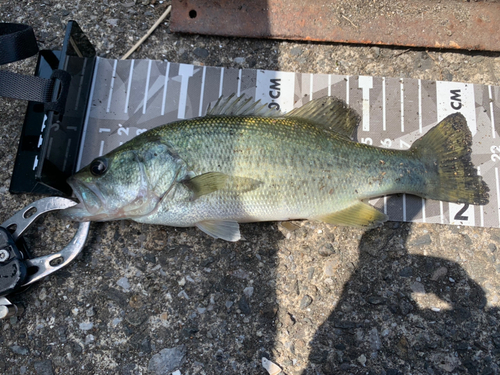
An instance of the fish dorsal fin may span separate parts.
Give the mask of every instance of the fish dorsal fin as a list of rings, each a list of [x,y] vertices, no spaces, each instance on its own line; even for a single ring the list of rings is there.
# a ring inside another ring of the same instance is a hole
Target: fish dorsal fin
[[[352,140],[355,131],[360,121],[359,115],[342,100],[337,98],[327,96],[322,98],[312,100],[301,107],[288,112],[285,116],[292,118],[299,118],[313,123],[319,126],[323,129],[346,137]]]
[[[256,101],[251,97],[246,97],[244,94],[238,97],[234,94],[229,95],[231,96],[225,97],[221,96],[217,101],[213,107],[210,105],[207,110],[207,116],[248,116],[271,117],[278,117],[283,115],[278,109],[269,108],[267,104],[261,104],[260,100]]]
[[[353,205],[343,210],[313,218],[330,224],[338,225],[369,228],[378,226],[388,220],[388,216],[375,208],[363,202],[359,201]]]

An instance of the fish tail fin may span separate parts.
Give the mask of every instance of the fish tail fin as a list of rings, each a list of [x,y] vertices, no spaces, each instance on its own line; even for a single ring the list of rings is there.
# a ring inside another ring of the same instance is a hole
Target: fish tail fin
[[[410,150],[417,157],[424,162],[427,173],[436,173],[437,177],[427,178],[425,192],[422,196],[426,198],[457,203],[466,203],[480,205],[487,205],[489,197],[488,187],[471,162],[471,154],[472,136],[467,124],[466,120],[462,114],[458,113],[449,116],[444,119],[421,138],[414,142]]]

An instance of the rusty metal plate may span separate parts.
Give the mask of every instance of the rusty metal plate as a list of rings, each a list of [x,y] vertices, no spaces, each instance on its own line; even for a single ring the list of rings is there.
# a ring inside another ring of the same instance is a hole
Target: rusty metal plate
[[[406,46],[476,50],[500,51],[500,2],[464,2],[457,0],[317,0],[313,1],[295,0],[249,0],[245,1],[223,0],[172,0],[173,5],[170,28],[175,32],[244,37],[267,38]]]

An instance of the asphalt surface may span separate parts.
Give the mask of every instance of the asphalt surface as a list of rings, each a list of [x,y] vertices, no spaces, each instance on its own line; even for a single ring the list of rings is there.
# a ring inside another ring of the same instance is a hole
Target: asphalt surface
[[[500,229],[390,222],[372,231],[328,226],[317,222],[297,222],[298,229],[290,231],[278,223],[242,224],[243,240],[234,244],[211,239],[194,228],[180,229],[123,222],[93,223],[84,253],[63,271],[58,272],[13,299],[27,306],[23,316],[0,322],[0,374],[172,374],[267,374],[261,363],[264,356],[289,374],[500,374]],[[500,85],[500,53],[432,50],[224,38],[170,34],[167,20],[132,57],[168,60],[173,62],[302,72],[403,77]],[[32,24],[42,48],[61,47],[66,21],[77,20],[102,57],[119,58],[143,35],[169,4],[158,1],[23,1],[5,0],[0,5],[0,21]],[[27,195],[11,195],[8,190],[26,106],[23,102],[0,98],[0,222],[38,197]],[[50,214],[26,235],[35,254],[53,252],[65,246],[77,226]],[[33,58],[7,67],[30,75],[37,61]]]

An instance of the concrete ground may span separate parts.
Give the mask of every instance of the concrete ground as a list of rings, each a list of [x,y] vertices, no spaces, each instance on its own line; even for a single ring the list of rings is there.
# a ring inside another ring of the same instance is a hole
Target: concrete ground
[[[169,374],[178,370],[182,374],[267,374],[261,363],[263,356],[281,367],[285,374],[500,374],[500,229],[389,222],[381,228],[368,231],[330,226],[315,222],[297,222],[299,228],[291,232],[278,223],[242,224],[243,241],[230,243],[214,240],[195,229],[180,229],[125,222],[93,223],[84,253],[66,269],[54,274],[15,298],[27,307],[23,316],[0,322],[0,374]],[[500,53],[433,50],[225,38],[171,34],[166,21],[132,57],[215,66],[282,70],[287,71],[416,78],[500,85]],[[42,48],[61,46],[66,21],[77,20],[102,57],[119,58],[136,42],[163,12],[168,2],[153,0],[120,1],[4,0],[0,5],[0,21],[32,24]],[[20,101],[0,99],[1,124],[0,151],[0,222],[36,198],[28,195],[11,195],[8,190],[26,105]],[[75,225],[48,215],[27,235],[36,252],[51,252],[63,247],[74,232]],[[9,65],[15,71],[32,73],[36,59]]]

